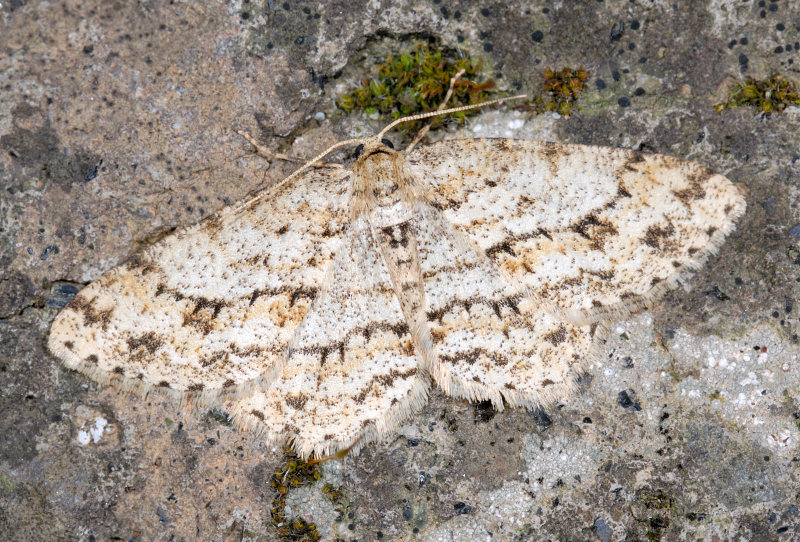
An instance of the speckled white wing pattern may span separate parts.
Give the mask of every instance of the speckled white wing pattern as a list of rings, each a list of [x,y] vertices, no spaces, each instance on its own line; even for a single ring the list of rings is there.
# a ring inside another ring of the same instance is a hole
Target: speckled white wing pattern
[[[530,290],[531,294],[574,323],[586,323],[617,316],[645,307],[688,273],[696,269],[719,247],[745,209],[745,202],[738,189],[725,178],[698,165],[665,156],[644,154],[631,150],[506,139],[477,139],[441,142],[415,151],[409,158],[411,170],[428,184],[432,204],[443,211],[444,216],[505,272]]]
[[[447,394],[470,400],[490,400],[495,407],[544,405],[570,392],[578,371],[595,355],[608,319],[645,306],[696,268],[718,248],[746,207],[743,197],[728,180],[694,164],[625,150],[510,140],[467,140],[442,142],[406,155],[376,137],[363,140],[362,152],[348,169],[326,168],[299,174],[240,207],[231,207],[156,244],[83,289],[55,319],[48,346],[69,366],[99,381],[143,394],[158,387],[177,397],[229,408],[238,426],[262,433],[270,442],[290,441],[301,457],[322,456],[360,446],[392,431],[425,402],[431,376]]]
[[[594,356],[596,326],[579,327],[559,320],[537,305],[514,280],[507,276],[484,254],[480,253],[433,208],[421,204],[418,215],[419,250],[427,308],[427,319],[435,353],[431,370],[434,379],[448,395],[474,400],[491,400],[496,409],[503,410],[504,399],[509,405],[533,407],[566,396],[574,386],[576,373]]]
[[[356,451],[366,443],[391,431],[413,411],[421,407],[427,399],[428,378],[421,370],[412,337],[394,290],[389,273],[365,217],[356,217],[351,225],[323,289],[298,330],[288,361],[274,384],[228,406],[239,425],[265,433],[270,442],[289,440],[299,455],[305,457],[313,454],[320,457],[351,447]]]
[[[195,401],[210,402],[221,396],[244,394],[247,382],[268,382],[274,378],[284,358],[287,345],[309,309],[349,221],[350,174],[345,170],[322,169],[310,171],[243,208],[227,207],[203,221],[157,243],[83,289],[55,319],[49,340],[50,349],[68,365],[102,383],[113,383],[127,390],[145,393],[155,386],[183,399],[190,395]]]

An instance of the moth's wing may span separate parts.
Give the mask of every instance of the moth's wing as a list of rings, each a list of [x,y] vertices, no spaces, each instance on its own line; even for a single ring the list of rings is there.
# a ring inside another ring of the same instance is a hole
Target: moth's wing
[[[286,347],[317,293],[349,218],[349,174],[341,170],[312,170],[243,207],[229,206],[199,223],[164,239],[84,288],[54,320],[48,347],[69,366],[104,384],[108,382],[142,394],[157,386],[178,397],[190,396],[200,402],[242,394],[253,380],[272,381],[285,357]]]
[[[428,379],[420,370],[412,338],[394,291],[389,274],[366,221],[360,217],[352,223],[351,229],[332,265],[331,273],[321,294],[299,328],[292,343],[290,356],[280,375],[273,384],[227,406],[233,413],[235,422],[242,427],[263,433],[272,442],[288,440],[301,457],[323,457],[351,447],[356,451],[367,442],[391,432],[413,411],[423,405],[427,397]]]
[[[496,409],[503,409],[503,399],[512,406],[536,407],[567,395],[574,388],[577,372],[597,354],[596,325],[579,327],[560,321],[548,311],[542,310],[520,285],[515,284],[484,254],[480,252],[435,209],[422,204],[418,214],[419,226],[418,243],[427,307],[427,320],[434,346],[430,373],[447,394],[472,400],[491,400]]]
[[[429,184],[431,201],[457,228],[513,278],[525,285],[534,296],[558,308],[569,320],[578,323],[590,322],[642,308],[704,262],[734,228],[734,221],[745,212],[745,201],[737,188],[725,178],[701,166],[660,155],[648,155],[629,150],[504,139],[444,141],[416,151],[408,158],[417,177]]]

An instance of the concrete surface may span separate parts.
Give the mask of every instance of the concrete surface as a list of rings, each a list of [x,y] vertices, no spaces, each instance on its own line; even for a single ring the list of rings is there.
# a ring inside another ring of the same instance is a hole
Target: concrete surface
[[[765,77],[776,71],[795,78],[800,59],[800,9],[791,2],[754,0],[525,2],[364,1],[332,2],[161,2],[0,0],[0,330],[0,534],[18,540],[273,540],[271,476],[283,455],[232,428],[219,412],[182,408],[155,394],[144,400],[104,388],[62,367],[44,348],[50,323],[58,310],[79,288],[153,241],[286,174],[292,166],[255,159],[234,129],[249,130],[272,149],[305,157],[333,142],[382,125],[361,116],[336,114],[333,100],[377,61],[419,38],[477,53],[503,88],[535,90],[544,67],[584,66],[592,73],[580,113],[567,118],[488,111],[463,129],[463,135],[500,135],[630,147],[695,160],[729,176],[747,191],[748,212],[719,254],[690,283],[693,290],[673,292],[650,311],[613,325],[606,357],[583,380],[581,392],[542,414],[510,409],[501,413],[434,394],[430,402],[391,442],[370,445],[361,455],[323,464],[321,481],[287,493],[286,511],[314,522],[325,540],[789,540],[800,538],[800,376],[797,297],[800,290],[800,134],[797,107],[765,119],[744,108],[715,113],[713,107],[742,74]],[[326,482],[342,490],[333,501],[321,491]]]

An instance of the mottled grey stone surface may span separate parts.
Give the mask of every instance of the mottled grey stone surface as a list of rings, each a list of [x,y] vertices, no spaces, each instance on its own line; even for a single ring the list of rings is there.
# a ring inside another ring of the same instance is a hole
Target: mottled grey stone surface
[[[420,38],[477,53],[504,89],[535,91],[543,68],[585,65],[592,74],[578,114],[566,119],[490,110],[461,131],[630,147],[692,159],[725,174],[745,190],[749,210],[735,233],[685,291],[674,291],[650,311],[615,324],[605,358],[591,367],[579,394],[540,414],[511,409],[500,413],[436,394],[391,442],[370,445],[360,456],[324,464],[321,482],[289,493],[286,509],[316,522],[325,539],[514,540],[791,540],[800,537],[798,298],[800,287],[800,244],[792,228],[800,221],[800,141],[797,108],[764,119],[748,109],[713,112],[737,77],[782,72],[792,79],[800,62],[800,9],[794,3],[749,0],[526,2],[214,2],[196,3],[0,0],[0,509],[1,537],[18,540],[274,540],[270,478],[282,455],[227,425],[218,413],[182,408],[155,394],[143,400],[103,388],[61,366],[44,347],[49,325],[66,296],[157,238],[285,175],[292,166],[255,159],[234,129],[248,130],[274,150],[306,157],[340,139],[380,126],[359,116],[334,115],[333,99],[378,60]],[[321,493],[325,481],[343,489],[337,506]]]

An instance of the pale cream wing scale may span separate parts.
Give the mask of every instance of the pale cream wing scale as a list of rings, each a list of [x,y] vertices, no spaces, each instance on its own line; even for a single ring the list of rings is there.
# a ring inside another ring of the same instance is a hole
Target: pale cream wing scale
[[[645,307],[661,293],[700,266],[734,228],[734,221],[744,213],[745,202],[740,192],[729,180],[698,165],[659,155],[649,155],[629,150],[504,139],[449,140],[416,150],[409,157],[411,172],[427,183],[431,201],[457,229],[511,277],[563,317],[575,323],[594,322]]]
[[[284,360],[285,350],[317,294],[333,256],[339,249],[342,233],[349,220],[350,174],[345,170],[326,169],[312,170],[243,207],[230,206],[195,225],[166,238],[84,288],[54,320],[48,347],[69,366],[102,383],[113,383],[124,389],[144,393],[154,387],[167,390],[171,395],[205,401],[249,392],[247,383],[272,381]]]
[[[360,216],[354,218],[319,297],[304,319],[290,348],[289,360],[274,383],[259,390],[250,397],[230,402],[227,406],[237,424],[262,434],[271,442],[290,441],[300,457],[322,457],[351,447],[355,452],[371,440],[392,432],[413,411],[422,407],[427,399],[428,379],[421,370],[410,331],[393,286],[391,277],[366,219]]]
[[[427,308],[427,320],[433,344],[432,376],[447,394],[472,400],[491,400],[496,409],[502,410],[505,401],[512,406],[536,407],[566,396],[574,388],[577,373],[595,355],[597,326],[575,326],[559,320],[536,304],[525,292],[525,288],[513,282],[484,254],[480,252],[445,220],[438,210],[421,203],[417,214],[419,251]]]

